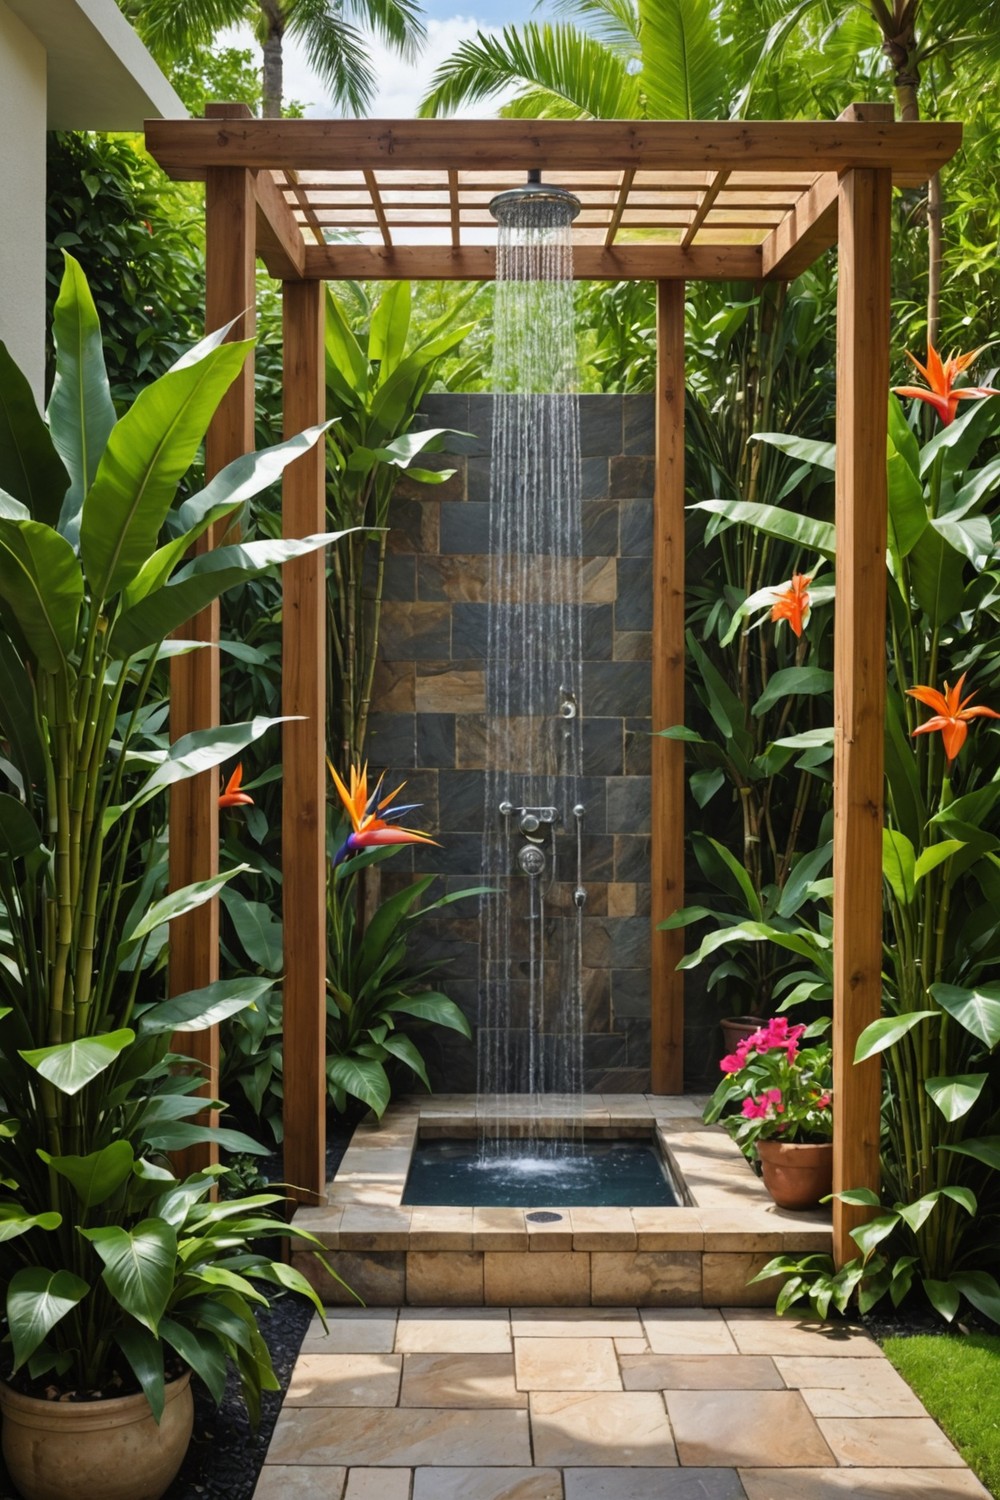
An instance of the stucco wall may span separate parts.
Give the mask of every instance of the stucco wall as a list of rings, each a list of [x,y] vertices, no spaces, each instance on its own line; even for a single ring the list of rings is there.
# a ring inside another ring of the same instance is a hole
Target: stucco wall
[[[47,118],[47,65],[44,47],[0,0],[0,185],[4,201],[0,217],[0,336],[28,377],[41,404],[44,376],[45,273],[45,137]]]

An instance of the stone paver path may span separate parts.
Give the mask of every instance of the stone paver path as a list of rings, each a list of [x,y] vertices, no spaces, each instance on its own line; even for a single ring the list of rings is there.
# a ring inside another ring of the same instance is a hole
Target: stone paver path
[[[862,1330],[777,1317],[759,1309],[450,1308],[334,1309],[326,1337],[317,1318],[306,1336],[254,1500],[842,1500],[989,1500],[989,1496],[898,1374]]]

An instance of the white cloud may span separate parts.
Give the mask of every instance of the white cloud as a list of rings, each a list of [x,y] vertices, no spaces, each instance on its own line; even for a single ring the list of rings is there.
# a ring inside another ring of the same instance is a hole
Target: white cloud
[[[472,17],[457,15],[442,20],[428,19],[427,38],[422,54],[416,62],[406,62],[375,37],[369,38],[369,51],[378,84],[376,97],[369,113],[372,118],[408,118],[414,116],[439,64],[463,42],[474,37],[478,31],[489,33],[500,29]],[[341,113],[333,109],[325,88],[310,66],[303,49],[293,38],[286,37],[284,47],[284,98],[304,103],[306,115],[313,118],[328,117]],[[458,117],[487,117],[492,115],[509,94],[458,109]],[[220,44],[253,48],[256,57],[259,50],[249,30],[243,27],[220,36]]]

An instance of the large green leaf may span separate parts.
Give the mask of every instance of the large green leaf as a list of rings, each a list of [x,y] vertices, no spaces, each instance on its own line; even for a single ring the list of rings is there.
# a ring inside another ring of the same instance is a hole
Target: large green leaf
[[[47,414],[52,440],[71,478],[59,518],[59,529],[73,544],[78,540],[80,515],[84,498],[94,480],[100,460],[117,419],[105,366],[100,323],[90,289],[78,261],[64,254],[64,273],[53,313],[53,336],[56,354],[55,373]]]
[[[222,901],[233,923],[240,942],[252,965],[271,974],[280,972],[283,960],[283,929],[281,921],[267,903],[250,901],[238,891],[228,889],[222,893]]]
[[[429,991],[412,995],[394,1001],[385,1007],[386,1013],[403,1014],[457,1031],[468,1038],[472,1035],[468,1019],[455,1002],[440,992]]]
[[[160,1219],[146,1219],[130,1231],[117,1225],[80,1232],[93,1246],[104,1265],[102,1278],[121,1307],[155,1335],[173,1289],[177,1259],[177,1235],[173,1228]]]
[[[215,548],[201,554],[179,571],[169,582],[149,593],[121,614],[113,629],[110,647],[115,656],[127,657],[162,639],[182,626],[205,606],[233,587],[260,576],[275,566],[340,540],[345,533],[337,531],[296,539],[263,539],[239,545]]]
[[[897,1016],[884,1017],[872,1023],[864,1029],[858,1040],[854,1059],[855,1063],[859,1063],[886,1050],[897,1042],[923,1020],[932,1019],[938,1014],[934,1011],[920,1010]]]
[[[430,1092],[431,1086],[423,1058],[412,1039],[402,1033],[390,1033],[382,1040],[384,1049],[412,1070]]]
[[[892,450],[888,456],[887,470],[889,513],[889,547],[898,568],[901,560],[908,556],[929,524],[923,486],[902,454]]]
[[[983,1270],[952,1273],[951,1282],[968,1300],[977,1310],[996,1323],[1000,1323],[1000,1286],[994,1276]]]
[[[1000,1045],[1000,983],[987,984],[970,989],[940,983],[930,986],[930,992],[939,1005],[968,1031],[986,1045],[991,1051]]]
[[[988,1080],[988,1074],[966,1074],[925,1079],[925,1089],[947,1120],[954,1121],[966,1115],[976,1102]]]
[[[981,1163],[994,1171],[1000,1171],[1000,1135],[993,1135],[964,1141],[960,1144],[941,1146],[942,1150],[952,1153],[966,1156]]]
[[[833,472],[836,464],[836,455],[835,444],[816,440],[802,438],[795,435],[770,432],[752,434],[750,441],[764,443],[788,455],[809,465]]]
[[[122,949],[132,945],[151,933],[158,927],[190,912],[215,897],[227,881],[251,868],[244,864],[201,881],[193,882],[168,894],[152,904],[135,925],[123,936]]]
[[[13,643],[5,632],[0,629],[0,734],[8,741],[8,753],[24,779],[26,793],[28,784],[39,784],[44,776],[44,759],[35,716],[32,686],[29,675]]]
[[[55,1157],[40,1149],[39,1155],[52,1171],[65,1178],[71,1183],[84,1209],[105,1202],[132,1174],[135,1158],[131,1142],[121,1139],[85,1156],[66,1155]]]
[[[165,1316],[160,1321],[159,1329],[160,1337],[176,1351],[182,1359],[204,1383],[217,1406],[221,1403],[225,1388],[227,1364],[225,1350],[218,1337],[209,1330],[198,1328]]]
[[[114,1032],[38,1049],[21,1051],[19,1055],[43,1077],[61,1092],[73,1096],[107,1069],[127,1046],[135,1040],[135,1034],[131,1029],[124,1028]]]
[[[725,117],[728,112],[728,81],[723,50],[719,44],[718,24],[712,0],[638,0],[639,29],[642,63],[639,84],[645,99],[645,113],[649,118],[689,120]]]
[[[21,801],[5,793],[0,793],[0,858],[17,859],[33,853],[42,843],[40,831],[32,815]]]
[[[35,520],[56,527],[63,497],[69,484],[69,478],[39,411],[31,386],[12,358],[5,344],[0,341],[0,489],[24,504]]]
[[[249,721],[192,732],[177,739],[133,798],[121,808],[112,810],[112,816],[141,806],[170,786],[207,770],[213,769],[240,752],[272,728],[288,720],[259,716]]]
[[[384,1068],[375,1060],[352,1056],[332,1056],[327,1059],[327,1072],[330,1082],[336,1087],[366,1103],[380,1118],[390,1101],[391,1089]]]
[[[773,506],[745,501],[712,499],[695,503],[689,508],[720,516],[730,523],[748,525],[786,541],[794,542],[808,551],[815,552],[828,559],[834,558],[836,553],[836,535],[834,525]]]
[[[921,609],[925,611],[933,628],[938,628],[960,614],[965,604],[964,559],[935,527],[929,525],[923,532],[911,551],[909,559],[910,576],[914,596]]]
[[[67,1270],[52,1271],[42,1267],[33,1266],[20,1269],[11,1277],[7,1290],[6,1313],[14,1354],[13,1367],[15,1371],[28,1360],[54,1327],[80,1302],[90,1289],[88,1283]]]
[[[728,948],[730,944],[740,942],[771,942],[809,960],[823,969],[828,966],[824,949],[829,949],[829,941],[814,933],[807,935],[802,932],[789,933],[763,922],[743,921],[707,934],[696,952],[685,957],[677,967],[684,969],[695,967],[720,949]]]
[[[0,518],[0,594],[11,607],[28,645],[43,670],[55,673],[66,667],[76,644],[77,624],[84,594],[83,580],[75,553],[70,545],[57,531],[37,521],[11,521]]]
[[[221,398],[243,367],[251,343],[236,341],[211,350],[198,362],[170,371],[145,389],[112,430],[82,511],[80,541],[83,567],[97,601],[112,597],[135,577],[157,546],[160,531],[179,482],[191,464]]]
[[[150,1124],[146,1132],[149,1144],[163,1151],[178,1151],[197,1144],[210,1143],[232,1153],[263,1155],[268,1155],[268,1147],[262,1145],[244,1132],[229,1128],[176,1121],[163,1121],[156,1124]]]
[[[787,697],[801,695],[833,695],[833,673],[825,669],[803,666],[794,666],[777,670],[770,678],[766,687],[753,705],[752,712],[755,717],[760,717],[770,708]]]
[[[118,1325],[114,1338],[137,1378],[148,1401],[155,1420],[159,1423],[165,1406],[165,1376],[162,1345],[160,1338],[139,1322],[131,1320]]]
[[[368,360],[378,366],[378,379],[380,383],[392,374],[403,355],[409,331],[412,299],[411,287],[409,281],[397,281],[384,287],[369,324],[368,347]]]
[[[204,1030],[254,1005],[274,987],[271,979],[238,978],[231,980],[219,981],[197,990],[188,992],[152,1006],[141,1013],[138,1022],[139,1033],[143,1035]]]
[[[884,877],[899,904],[904,908],[911,906],[915,896],[915,851],[908,838],[895,829],[883,828],[882,836],[883,850],[882,864]]]

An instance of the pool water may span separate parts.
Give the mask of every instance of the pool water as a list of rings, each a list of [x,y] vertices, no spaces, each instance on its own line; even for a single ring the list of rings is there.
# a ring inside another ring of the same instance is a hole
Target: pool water
[[[482,1159],[477,1143],[465,1140],[438,1140],[417,1144],[402,1200],[403,1204],[425,1206],[500,1206],[519,1207],[678,1206],[679,1199],[656,1147],[649,1141],[546,1141],[543,1154],[537,1146],[526,1144],[524,1154]]]

